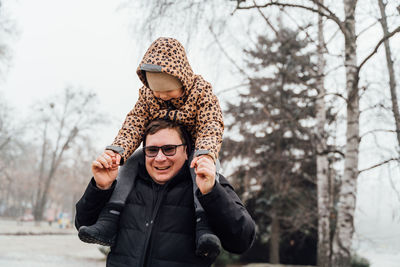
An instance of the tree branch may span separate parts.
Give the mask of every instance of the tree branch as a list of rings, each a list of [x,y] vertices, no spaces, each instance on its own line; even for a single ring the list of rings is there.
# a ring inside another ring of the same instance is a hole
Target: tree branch
[[[326,40],[326,45],[329,44],[333,39],[334,41],[334,38],[339,31],[341,29],[336,29],[334,33],[332,35],[328,40],[327,42]]]
[[[370,167],[363,169],[358,172],[360,175],[363,172],[368,171],[375,168],[383,165],[388,163],[392,161],[400,161],[400,158],[393,158],[386,160],[380,163],[374,165]]]
[[[365,28],[361,31],[359,33],[357,36],[357,38],[363,34],[365,32],[377,24],[379,21],[375,21],[375,22]]]
[[[268,19],[262,12],[260,8],[257,8],[257,10],[264,19],[269,27],[274,31],[276,37],[280,36],[279,35],[279,33]],[[253,4],[256,5],[255,1],[253,1]]]
[[[292,17],[289,13],[284,10],[281,12],[284,12],[292,21],[298,28],[300,30],[305,34],[307,38],[311,43],[315,44],[316,42],[308,33],[305,28],[298,24],[296,19]],[[326,45],[325,44],[323,45],[324,49],[326,49]]]
[[[396,131],[395,130],[379,129],[374,129],[376,130],[371,130],[364,133],[360,136],[360,139],[364,138],[366,135],[371,134],[378,132],[392,133],[396,133]]]
[[[357,68],[357,72],[359,73],[363,65],[375,54],[376,54],[379,48],[384,42],[386,40],[390,38],[396,34],[396,33],[400,32],[400,26],[397,27],[397,28],[387,35],[382,38],[377,44],[375,47],[375,48],[361,63]]]
[[[230,56],[223,47],[219,40],[217,36],[214,32],[211,26],[212,25],[209,25],[209,29],[214,38],[215,41],[218,46],[219,47],[221,51],[226,57],[239,71],[241,73],[247,77],[249,80],[250,76],[238,65],[237,64]]]
[[[6,138],[2,144],[0,144],[0,150],[1,150],[11,141],[11,137],[10,136]]]
[[[325,13],[317,9],[307,6],[296,4],[283,3],[277,2],[273,2],[267,3],[263,5],[259,5],[255,4],[251,6],[239,6],[242,1],[238,1],[238,3],[236,9],[244,9],[261,8],[265,8],[271,6],[287,7],[294,8],[299,8],[303,9],[319,14],[324,17],[330,19],[335,22],[344,34],[346,33],[346,30],[341,20],[331,11],[325,6],[320,3],[315,3],[319,1],[311,0],[310,1],[315,4],[316,4],[329,13]]]
[[[392,178],[390,167],[389,165],[388,168],[388,173],[390,184],[393,190],[396,194],[397,198],[400,204],[400,192],[398,191]]]
[[[220,90],[218,90],[217,94],[216,92],[217,96],[220,96],[222,94],[238,88],[246,86],[249,86],[249,83],[244,83],[242,84],[241,84],[234,86],[226,88],[224,88]]]
[[[326,96],[327,96],[331,95],[336,96],[342,99],[347,103],[348,103],[348,99],[346,97],[339,93],[326,93],[326,94],[319,96],[322,98]]]
[[[322,9],[326,11],[333,17],[340,22],[341,25],[342,23],[339,18],[335,15],[335,13],[331,11],[328,7],[324,5],[321,1],[317,0],[311,0],[313,3]]]

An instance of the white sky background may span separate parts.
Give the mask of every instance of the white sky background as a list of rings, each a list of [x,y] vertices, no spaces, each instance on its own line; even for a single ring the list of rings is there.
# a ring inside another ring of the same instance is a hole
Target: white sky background
[[[75,0],[64,1],[48,0],[21,0],[17,1],[7,0],[4,4],[12,20],[14,20],[19,34],[10,42],[12,58],[8,72],[0,79],[0,92],[16,110],[20,117],[29,116],[29,107],[36,101],[63,91],[66,86],[71,85],[94,91],[100,99],[100,109],[112,116],[113,122],[102,129],[96,144],[99,149],[110,143],[115,136],[127,113],[133,106],[137,99],[137,92],[141,84],[135,72],[138,64],[150,42],[132,31],[130,13],[119,10],[119,1],[94,0],[79,1]],[[356,216],[356,226],[364,233],[368,232],[368,226],[373,225],[377,232],[388,233],[399,233],[395,235],[400,240],[400,212],[395,212],[400,205],[395,192],[391,189],[388,172],[390,168],[392,177],[397,183],[399,168],[392,165],[362,175],[359,180],[358,205]],[[172,30],[160,35],[177,37],[186,47],[189,59],[195,72],[201,74],[214,85],[216,93],[240,83],[233,72],[224,68],[228,61],[222,55],[215,52],[216,48],[212,39],[203,40],[200,38],[190,41],[190,46],[186,46],[185,35]],[[360,155],[361,165],[366,167],[380,160],[379,156],[372,159],[373,151]],[[227,49],[232,49],[243,44],[229,43]],[[378,62],[379,68],[385,70],[384,62]],[[395,139],[390,140],[388,146],[395,145]],[[383,240],[380,244],[395,244]],[[399,50],[398,43],[391,42]],[[399,241],[394,245],[400,249]],[[232,96],[228,93],[224,97],[229,98]],[[369,68],[368,73],[375,72]],[[201,45],[195,45],[201,40]],[[214,59],[218,55],[218,60]]]
[[[4,81],[0,81],[0,88],[12,106],[16,107],[20,116],[26,116],[31,104],[53,94],[62,93],[65,87],[70,85],[93,91],[98,95],[101,105],[100,109],[108,112],[119,119],[121,125],[126,114],[136,101],[137,97],[137,89],[140,85],[135,73],[138,62],[135,41],[131,38],[127,25],[126,18],[116,12],[118,1],[59,1],[43,0],[35,1],[21,0],[10,5],[11,12],[10,17],[15,20],[18,34],[11,46],[12,59],[10,67]],[[100,139],[107,143],[111,142],[118,129],[106,129],[107,134]]]

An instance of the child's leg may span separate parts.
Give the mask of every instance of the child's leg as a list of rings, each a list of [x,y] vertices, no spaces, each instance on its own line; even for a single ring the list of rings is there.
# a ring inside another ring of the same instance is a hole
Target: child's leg
[[[135,152],[119,170],[117,179],[117,183],[113,193],[110,198],[109,203],[113,203],[117,205],[125,205],[125,202],[133,186],[136,177],[138,172],[138,163],[144,163],[144,157],[142,148],[135,151]]]
[[[196,183],[196,175],[193,168],[190,169],[193,185],[193,190],[195,210],[196,222],[196,254],[199,256],[208,258],[214,260],[219,255],[221,248],[220,240],[212,231],[209,225],[205,212],[198,199],[196,195],[196,191],[198,187]],[[219,182],[219,173],[218,175],[219,167],[219,160],[216,165],[217,169],[216,178],[216,182]],[[193,152],[189,160],[189,166],[193,158]]]
[[[119,216],[125,204],[127,198],[134,185],[134,182],[138,172],[138,166],[139,162],[144,160],[143,151],[140,149],[135,152],[119,170],[117,180],[116,186],[109,201],[102,210],[96,223],[90,226],[82,226],[79,230],[79,238],[83,241],[89,243],[95,243],[108,246],[113,244],[118,230]]]

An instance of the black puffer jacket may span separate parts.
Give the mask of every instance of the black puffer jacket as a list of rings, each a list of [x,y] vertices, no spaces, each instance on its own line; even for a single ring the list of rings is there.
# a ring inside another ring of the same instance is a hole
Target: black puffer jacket
[[[153,182],[145,170],[144,165],[140,169],[139,176],[127,200],[125,208],[121,214],[120,227],[116,243],[112,248],[107,260],[107,266],[112,267],[145,266],[164,266],[173,267],[210,266],[212,263],[195,256],[195,229],[192,180],[186,163],[179,173],[165,185],[159,185]],[[229,184],[224,177],[220,176],[220,180],[209,194],[201,195],[198,191],[199,199],[215,232],[220,239],[225,250],[235,253],[242,253],[250,247],[255,234],[255,224],[247,212]],[[114,188],[103,191],[96,188],[93,178],[81,200],[77,203],[76,224],[77,229],[82,225],[90,225],[96,222],[99,213],[109,198]]]

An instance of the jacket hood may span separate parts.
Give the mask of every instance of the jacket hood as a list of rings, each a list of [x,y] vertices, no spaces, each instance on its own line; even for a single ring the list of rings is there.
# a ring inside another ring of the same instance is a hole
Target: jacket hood
[[[148,85],[145,74],[145,71],[154,72],[161,72],[169,74],[179,79],[182,83],[185,89],[190,89],[193,85],[195,76],[187,58],[185,50],[181,43],[177,39],[165,37],[160,37],[151,44],[137,69],[137,74],[145,86],[148,87]]]

